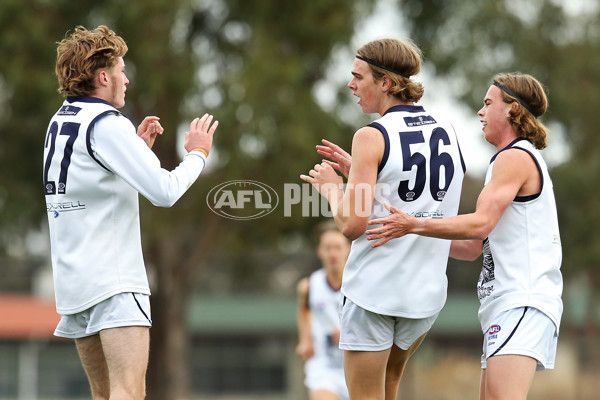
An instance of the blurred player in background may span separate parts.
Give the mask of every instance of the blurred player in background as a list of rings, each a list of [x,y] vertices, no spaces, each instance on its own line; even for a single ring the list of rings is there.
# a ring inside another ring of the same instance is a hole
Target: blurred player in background
[[[52,261],[57,312],[62,316],[54,335],[74,339],[81,361],[89,380],[94,400],[142,400],[145,396],[145,375],[148,363],[150,315],[149,289],[141,247],[138,196],[139,192],[157,206],[170,207],[182,196],[203,170],[218,123],[209,115],[194,119],[185,138],[185,149],[189,152],[176,169],[170,172],[161,168],[160,162],[151,149],[157,135],[164,133],[157,117],[146,117],[137,129],[118,109],[125,105],[125,92],[129,82],[125,74],[124,57],[128,49],[124,40],[104,25],[90,31],[80,26],[58,44],[56,70],[60,92],[67,98],[50,121],[45,141],[43,178],[51,240]]]
[[[308,277],[301,280],[297,285],[298,303],[297,318],[299,341],[296,352],[305,361],[305,384],[309,391],[311,400],[341,400],[349,398],[343,370],[343,352],[339,348],[339,304],[343,270],[350,248],[350,243],[334,222],[326,222],[317,226],[317,242],[316,253],[323,266]]]
[[[465,169],[454,127],[441,116],[430,114],[421,106],[415,105],[424,93],[423,86],[410,78],[420,72],[422,60],[421,50],[409,40],[381,39],[366,44],[358,49],[352,70],[353,77],[348,86],[359,99],[358,103],[364,113],[378,113],[381,117],[367,126],[360,128],[353,137],[351,156],[334,144],[324,140],[324,146],[317,146],[318,153],[330,159],[317,165],[306,175],[301,175],[301,179],[312,184],[329,202],[334,218],[344,235],[353,241],[350,254],[344,270],[342,287],[340,348],[344,349],[344,369],[351,399],[396,399],[399,383],[408,360],[421,343],[445,304],[447,293],[446,269],[450,247],[450,241],[421,237],[415,235],[396,241],[388,247],[372,248],[365,235],[368,220],[389,215],[383,204],[388,202],[409,213],[429,218],[456,216]],[[347,177],[347,186],[343,188],[343,179],[336,171]]]
[[[475,213],[440,220],[420,219],[408,216],[396,207],[390,207],[391,215],[369,222],[384,225],[367,231],[370,240],[377,240],[373,246],[380,246],[392,239],[414,234],[448,239],[452,239],[451,257],[473,260],[483,252],[483,267],[477,286],[480,303],[479,318],[484,335],[480,399],[485,400],[507,399],[525,399],[537,370],[554,368],[559,329],[563,306],[561,298],[563,282],[560,270],[562,252],[553,186],[547,167],[539,151],[546,147],[548,129],[537,119],[546,112],[548,102],[543,87],[533,76],[519,73],[502,73],[495,76],[484,98],[484,104],[478,113],[482,123],[485,139],[497,149],[488,169],[484,187],[478,199]]]

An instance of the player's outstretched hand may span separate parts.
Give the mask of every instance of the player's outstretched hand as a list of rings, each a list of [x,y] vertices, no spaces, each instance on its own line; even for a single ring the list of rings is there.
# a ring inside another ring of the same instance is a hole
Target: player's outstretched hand
[[[332,166],[324,161],[320,164],[316,164],[308,173],[308,175],[301,174],[299,179],[312,184],[315,189],[323,196],[328,199],[330,192],[337,191],[341,188],[343,181],[342,177],[337,174]]]
[[[379,227],[366,230],[367,239],[371,241],[378,240],[370,246],[374,248],[383,245],[392,239],[401,237],[411,232],[417,219],[409,216],[390,204],[386,202],[383,204],[390,213],[387,217],[370,220],[367,224],[372,225],[382,225]]]
[[[190,131],[186,132],[185,141],[185,149],[189,152],[194,150],[203,152],[207,157],[212,147],[213,136],[218,126],[219,122],[215,120],[213,123],[213,116],[206,113],[203,117],[194,119],[190,125]]]
[[[323,138],[322,141],[323,145],[317,145],[316,148],[318,153],[323,156],[330,160],[322,160],[326,163],[332,166],[336,170],[340,172],[345,178],[348,178],[350,168],[351,164],[351,155],[345,151],[339,146]]]
[[[149,148],[152,148],[157,135],[161,135],[165,131],[159,122],[160,118],[155,116],[147,116],[142,122],[139,126],[137,130],[137,135],[145,141]]]

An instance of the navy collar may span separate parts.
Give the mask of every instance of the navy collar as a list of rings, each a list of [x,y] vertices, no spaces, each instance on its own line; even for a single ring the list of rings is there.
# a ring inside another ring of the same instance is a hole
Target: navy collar
[[[517,142],[522,141],[529,141],[529,139],[521,137],[519,137],[515,139],[504,148],[499,151],[491,158],[490,163],[492,163],[500,153],[513,147]]]
[[[506,150],[513,147],[517,142],[522,141],[529,141],[528,139],[521,137],[519,137],[515,139],[504,148],[498,152],[500,152]]]
[[[66,100],[70,103],[76,102],[93,103],[103,103],[111,106],[114,107],[111,103],[105,100],[96,97],[86,96],[67,96]]]
[[[391,107],[383,114],[385,115],[391,112],[405,112],[414,113],[425,112],[424,108],[422,106],[414,105],[396,105]]]

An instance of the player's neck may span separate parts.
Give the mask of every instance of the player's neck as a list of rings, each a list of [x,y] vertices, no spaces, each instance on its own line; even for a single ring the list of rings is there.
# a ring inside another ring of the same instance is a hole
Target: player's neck
[[[339,290],[341,286],[342,282],[342,275],[341,273],[337,273],[334,271],[327,270],[326,277],[326,279],[330,287],[335,290]]]
[[[501,151],[509,145],[518,138],[518,135],[513,131],[515,130],[511,129],[506,131],[506,132],[502,137],[500,141],[496,144],[495,144],[497,151]]]
[[[382,103],[382,104],[379,110],[379,114],[382,116],[391,108],[395,106],[405,105],[409,105],[413,106],[414,102],[410,101],[410,102],[400,100],[394,96],[388,95]]]

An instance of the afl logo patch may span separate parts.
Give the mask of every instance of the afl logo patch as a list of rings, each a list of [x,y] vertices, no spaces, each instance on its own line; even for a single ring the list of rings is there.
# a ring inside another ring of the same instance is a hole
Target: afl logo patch
[[[501,329],[502,328],[498,325],[492,325],[489,330],[489,334],[491,335],[496,333],[500,331]]]

